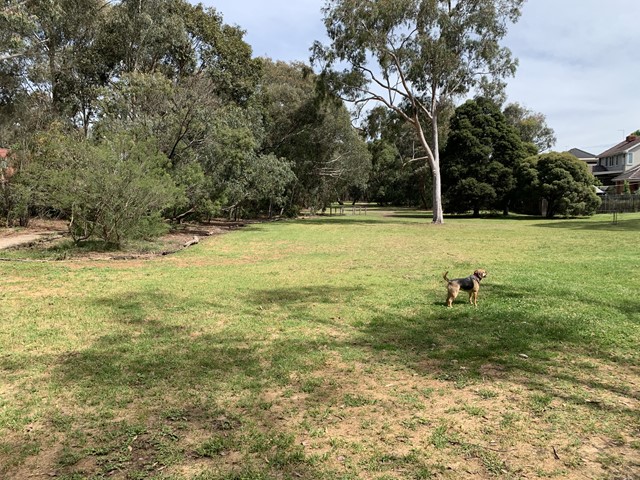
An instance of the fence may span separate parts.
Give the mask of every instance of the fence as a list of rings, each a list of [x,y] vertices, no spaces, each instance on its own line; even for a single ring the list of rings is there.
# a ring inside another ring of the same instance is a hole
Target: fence
[[[345,210],[352,215],[360,215],[362,214],[367,215],[367,206],[358,206],[354,205],[345,207],[344,205],[340,205],[336,206],[331,205],[328,207],[330,216],[337,215],[345,215]],[[314,207],[310,207],[309,211],[311,215],[316,215],[319,211]]]
[[[601,213],[609,213],[614,212],[623,213],[636,212],[640,211],[640,195],[636,194],[624,194],[622,195],[606,195],[601,197],[602,201],[599,211]]]

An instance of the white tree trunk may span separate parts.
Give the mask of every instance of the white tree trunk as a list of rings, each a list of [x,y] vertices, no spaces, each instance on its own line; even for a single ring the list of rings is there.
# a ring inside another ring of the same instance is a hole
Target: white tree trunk
[[[439,129],[437,111],[434,105],[432,108],[432,139],[434,148],[433,149],[433,161],[432,170],[433,184],[432,188],[433,196],[433,224],[444,224],[442,200],[441,175],[439,157]]]
[[[429,144],[426,138],[424,131],[417,115],[414,115],[414,119],[413,124],[417,134],[423,147],[427,153],[427,161],[432,173],[432,178],[433,182],[432,187],[433,224],[444,224],[442,201],[441,174],[440,170],[439,155],[438,126],[435,108],[432,119],[432,141],[433,149]]]
[[[441,175],[438,162],[436,168],[432,168],[432,175],[433,183],[432,187],[433,203],[433,224],[444,224],[443,213],[442,201],[441,192]]]

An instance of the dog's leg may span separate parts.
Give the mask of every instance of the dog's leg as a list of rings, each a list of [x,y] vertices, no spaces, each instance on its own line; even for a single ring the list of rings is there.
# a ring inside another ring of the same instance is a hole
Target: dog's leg
[[[449,284],[448,288],[447,307],[452,307],[452,303],[456,298],[459,292],[459,287],[456,286],[458,285],[453,284]]]
[[[470,301],[477,309],[477,304],[478,290],[472,290],[470,294]]]

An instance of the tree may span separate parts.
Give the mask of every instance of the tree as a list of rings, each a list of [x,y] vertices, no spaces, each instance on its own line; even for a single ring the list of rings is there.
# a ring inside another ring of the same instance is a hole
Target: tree
[[[36,191],[31,200],[31,206],[53,209],[69,220],[69,230],[76,243],[95,237],[117,245],[131,238],[148,238],[162,231],[164,225],[160,213],[169,205],[178,191],[165,169],[168,159],[149,141],[142,141],[127,133],[116,134],[98,144],[56,128],[38,136],[30,163],[22,172],[24,183]]]
[[[343,103],[333,97],[318,95],[315,76],[309,66],[297,62],[291,65],[281,62],[265,61],[263,78],[260,90],[264,115],[265,137],[261,151],[289,160],[296,177],[295,189],[291,193],[292,204],[323,208],[333,201],[344,198],[353,187],[364,190],[371,166],[369,152],[362,136],[352,126],[349,113]]]
[[[589,171],[587,165],[568,153],[551,152],[526,159],[518,165],[519,188],[522,201],[529,205],[539,204],[541,199],[547,202],[546,218],[552,218],[557,215],[570,216],[594,214],[599,206],[601,201],[595,192],[593,175]]]
[[[430,176],[426,163],[412,161],[416,156],[416,149],[421,149],[420,145],[416,140],[413,130],[397,113],[384,107],[378,106],[370,111],[363,126],[368,142],[369,150],[372,156],[372,170],[367,187],[368,196],[371,200],[383,205],[387,204],[407,206],[421,206],[428,210],[431,206],[431,199],[429,193],[431,189]]]
[[[313,59],[322,65],[324,80],[346,99],[361,107],[373,101],[396,111],[413,128],[425,154],[423,158],[430,167],[433,181],[433,223],[443,223],[439,145],[439,128],[438,115],[441,104],[452,98],[464,95],[484,77],[501,78],[514,73],[516,65],[509,50],[500,46],[499,42],[507,33],[506,23],[518,20],[523,0],[402,0],[395,1],[328,0],[324,9],[324,20],[331,44],[325,47],[316,41],[313,48]],[[347,65],[346,71],[338,72],[334,67],[341,62]],[[429,124],[432,130],[428,133],[424,128]]]
[[[527,156],[527,152],[515,129],[508,123],[497,105],[484,97],[469,101],[457,108],[451,122],[449,138],[442,155],[443,177],[446,210],[458,213],[472,210],[475,217],[479,217],[481,209],[499,209],[508,215],[515,183],[514,169],[516,164]]]
[[[508,123],[514,127],[518,132],[523,141],[535,145],[538,153],[548,150],[554,146],[557,140],[553,129],[546,124],[546,117],[541,113],[536,113],[526,108],[518,103],[512,103],[506,106],[503,113]]]

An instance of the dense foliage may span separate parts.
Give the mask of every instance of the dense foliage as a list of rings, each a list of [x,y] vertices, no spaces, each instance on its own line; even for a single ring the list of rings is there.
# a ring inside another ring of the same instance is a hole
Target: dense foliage
[[[539,205],[543,205],[546,217],[551,218],[558,215],[565,216],[581,216],[594,214],[602,201],[597,195],[594,187],[595,181],[586,164],[569,153],[562,153],[552,152],[528,158],[519,164],[517,171],[518,183],[518,195],[521,209],[526,213],[538,213]]]
[[[498,210],[508,214],[516,186],[514,171],[517,163],[535,151],[522,140],[515,128],[510,125],[497,105],[490,100],[483,98],[469,101],[457,108],[452,119],[447,145],[442,154],[443,180],[445,195],[445,210],[454,213],[462,213],[472,210],[475,216],[480,216],[480,210]]]
[[[240,28],[226,25],[218,11],[181,0],[7,0],[0,17],[0,147],[10,148],[11,156],[0,159],[0,212],[6,224],[27,224],[32,215],[44,213],[68,220],[71,235],[78,242],[92,238],[118,244],[130,238],[149,238],[165,230],[169,222],[218,216],[239,217],[296,215],[303,208],[323,210],[332,202],[365,200],[387,205],[433,207],[433,221],[440,224],[444,210],[457,213],[493,210],[538,213],[541,197],[549,202],[551,214],[575,214],[591,212],[593,202],[570,186],[557,194],[559,180],[540,170],[545,162],[524,162],[525,158],[551,148],[556,139],[544,116],[513,102],[503,109],[491,99],[501,98],[504,77],[514,73],[516,63],[500,44],[508,23],[518,20],[522,0],[480,0],[474,9],[461,1],[356,2],[352,0],[328,0],[324,13],[331,45],[314,44],[313,57],[322,70],[317,76],[309,65],[254,58]],[[455,102],[473,90],[486,95],[453,108]],[[591,181],[563,163],[560,167],[579,183]],[[357,129],[352,125],[353,113],[364,114]],[[364,110],[347,111],[345,99]]]
[[[309,68],[254,58],[241,29],[226,25],[217,11],[181,0],[57,0],[49,2],[31,1],[7,1],[0,19],[0,45],[4,52],[0,69],[0,146],[11,148],[10,165],[12,176],[3,170],[0,212],[8,222],[27,223],[31,214],[45,212],[69,219],[71,232],[78,241],[96,236],[113,243],[158,231],[163,221],[194,217],[295,214],[302,206],[324,206],[355,188],[364,190],[370,167],[370,155],[362,138],[350,123],[349,113],[340,101],[317,92],[315,76]]]

